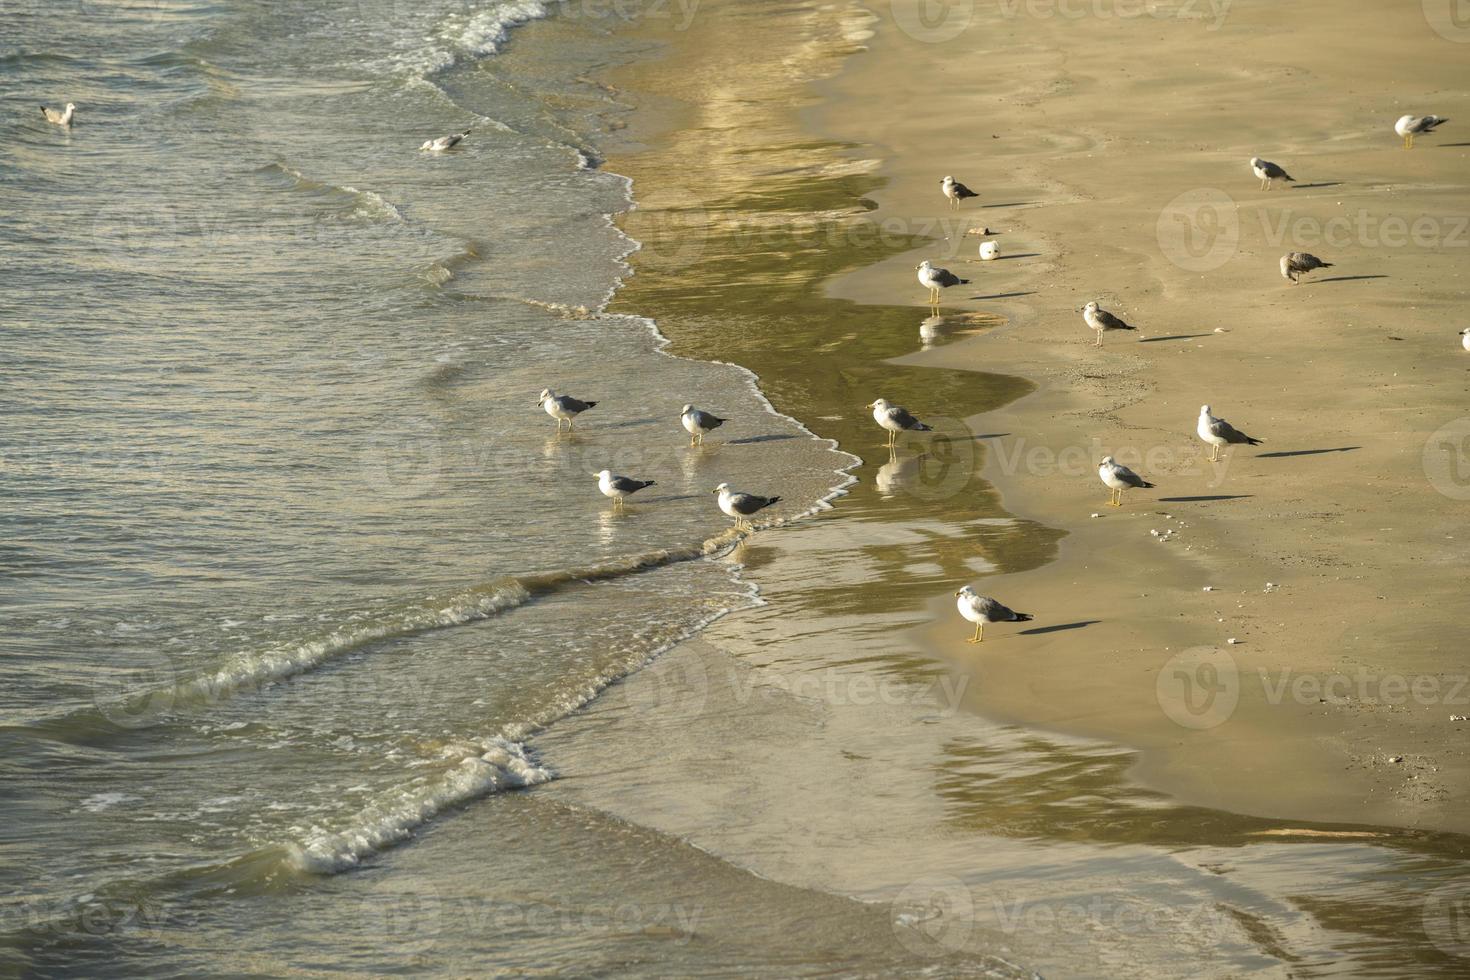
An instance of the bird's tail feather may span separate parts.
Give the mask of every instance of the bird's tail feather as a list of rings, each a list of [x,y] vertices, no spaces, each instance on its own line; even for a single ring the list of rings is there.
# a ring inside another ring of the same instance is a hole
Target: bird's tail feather
[[[1247,436],[1246,439],[1247,444],[1252,445],[1258,445],[1263,443],[1263,440]]]
[[[1032,614],[1016,613],[1015,616],[1015,621],[1020,622],[1028,622],[1033,621],[1034,618]]]
[[[772,505],[783,499],[782,497],[778,496],[774,496],[769,498],[768,499],[767,507],[768,506]]]
[[[1138,485],[1142,488],[1156,488],[1156,485],[1150,482],[1144,481]]]
[[[589,410],[599,403],[596,401],[588,401],[584,403]]]
[[[921,422],[916,424],[914,431],[924,431],[922,432],[934,431],[930,425]]]
[[[1319,267],[1324,268],[1331,268],[1335,264],[1327,262],[1321,262]]]
[[[970,280],[962,278],[958,280],[958,284],[970,284]]]

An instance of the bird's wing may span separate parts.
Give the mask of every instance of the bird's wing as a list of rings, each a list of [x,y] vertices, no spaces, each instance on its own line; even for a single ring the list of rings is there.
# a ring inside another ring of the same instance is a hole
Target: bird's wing
[[[620,476],[615,476],[609,481],[612,488],[621,492],[630,493],[651,485],[653,481],[643,481]]]
[[[962,197],[975,197],[979,195],[962,183],[955,182],[954,186],[957,196]]]
[[[958,284],[962,281],[958,277],[947,269],[935,269],[935,279],[940,285],[946,287]]]
[[[708,429],[716,428],[723,424],[726,420],[703,411],[696,410],[694,414],[694,419],[697,426],[701,428]]]
[[[896,424],[905,429],[911,429],[921,424],[918,419],[911,414],[906,408],[896,406],[890,408],[887,413],[888,418]]]
[[[1134,329],[1120,318],[1106,311],[1099,309],[1096,314],[1099,322],[1103,324],[1104,329]]]
[[[1225,439],[1229,443],[1233,444],[1246,442],[1248,438],[1223,419],[1211,418],[1208,427],[1210,432],[1216,437]]]
[[[1015,612],[989,597],[982,597],[978,607],[980,612],[987,618],[993,622],[1002,622],[1014,620],[1016,616]]]
[[[590,404],[570,396],[559,396],[556,400],[563,409],[569,411],[579,413],[587,410],[590,406]]]
[[[769,505],[772,501],[768,498],[748,493],[736,493],[731,495],[731,507],[743,515],[750,515]]]
[[[1115,473],[1120,480],[1129,486],[1137,488],[1145,486],[1145,481],[1133,471],[1127,467],[1119,465],[1115,467]]]

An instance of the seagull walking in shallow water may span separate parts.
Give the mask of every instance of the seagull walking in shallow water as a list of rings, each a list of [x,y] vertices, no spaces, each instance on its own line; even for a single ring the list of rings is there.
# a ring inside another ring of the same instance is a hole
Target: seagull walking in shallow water
[[[1218,461],[1219,451],[1224,446],[1242,444],[1255,446],[1261,444],[1262,440],[1251,437],[1236,429],[1226,421],[1211,414],[1211,405],[1202,405],[1197,423],[1197,434],[1204,441],[1212,445],[1211,461]]]
[[[1135,328],[1118,317],[1101,309],[1097,302],[1093,301],[1086,304],[1082,311],[1086,324],[1096,332],[1096,346],[1102,347],[1103,332],[1111,330],[1126,330],[1131,331]]]
[[[656,481],[652,480],[643,481],[624,476],[614,475],[608,470],[604,469],[592,475],[598,479],[599,490],[606,496],[614,500],[614,509],[622,509],[625,498],[634,493],[647,487],[656,485]]]
[[[1294,284],[1299,283],[1301,274],[1322,268],[1331,268],[1333,264],[1324,261],[1312,254],[1303,252],[1292,252],[1280,257],[1280,268],[1282,276]]]
[[[1109,505],[1121,507],[1122,491],[1128,488],[1154,488],[1155,485],[1144,480],[1129,468],[1116,462],[1112,456],[1107,456],[1102,459],[1098,468],[1099,479],[1110,488]]]
[[[584,401],[565,395],[558,395],[550,389],[542,389],[537,404],[543,408],[547,414],[557,420],[559,432],[563,421],[567,423],[568,430],[572,430],[574,417],[593,407],[599,402],[593,401]]]
[[[723,425],[727,420],[696,408],[691,404],[685,404],[681,410],[681,423],[691,437],[690,445],[702,444],[705,433]]]
[[[967,585],[954,594],[957,599],[957,607],[961,615],[967,620],[976,624],[975,635],[966,642],[979,643],[983,641],[983,626],[988,623],[1001,622],[1028,622],[1033,620],[1033,615],[1015,612],[992,598],[978,594],[972,587]]]
[[[950,203],[951,209],[957,209],[961,200],[980,196],[962,183],[958,182],[953,176],[947,175],[941,179],[941,190]]]
[[[1433,132],[1436,127],[1448,121],[1448,119],[1431,114],[1419,117],[1410,114],[1406,114],[1397,120],[1394,127],[1396,133],[1404,139],[1404,149],[1412,149],[1414,135]]]
[[[929,289],[929,301],[931,307],[938,307],[940,290],[959,284],[968,284],[970,280],[961,278],[946,269],[934,267],[929,260],[925,260],[917,268],[917,277],[920,283]]]
[[[1288,182],[1294,182],[1294,178],[1287,174],[1283,168],[1276,164],[1258,157],[1253,157],[1250,162],[1252,170],[1256,177],[1262,181],[1261,189],[1266,190],[1270,189],[1273,181],[1278,179]]]
[[[750,527],[749,517],[761,510],[774,504],[783,499],[778,496],[767,497],[733,490],[728,483],[721,483],[711,491],[717,495],[717,503],[722,512],[735,519],[737,529]]]
[[[50,123],[67,128],[71,127],[76,108],[74,103],[68,102],[63,111],[58,111],[42,105],[40,108],[46,120]]]
[[[425,141],[421,147],[421,151],[432,152],[436,153],[446,151],[456,146],[471,134],[471,129],[467,129],[461,133],[453,134]]]
[[[921,422],[903,407],[890,404],[886,399],[880,398],[865,407],[871,409],[875,422],[889,433],[888,444],[890,448],[895,446],[898,433],[905,431],[929,432],[933,430],[930,426]]]

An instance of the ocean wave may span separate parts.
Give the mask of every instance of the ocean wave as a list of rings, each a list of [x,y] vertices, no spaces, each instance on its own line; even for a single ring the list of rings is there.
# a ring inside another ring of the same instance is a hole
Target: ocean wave
[[[291,181],[291,189],[297,191],[340,196],[350,205],[350,214],[372,220],[402,223],[406,220],[398,207],[386,198],[374,191],[365,191],[351,185],[339,185],[314,179],[284,162],[276,161],[261,167],[259,173],[284,177]]]

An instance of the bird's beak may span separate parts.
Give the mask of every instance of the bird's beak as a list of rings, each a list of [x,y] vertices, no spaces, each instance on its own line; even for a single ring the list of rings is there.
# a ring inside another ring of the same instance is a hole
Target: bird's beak
[[[962,595],[962,591],[956,591],[954,594],[955,597],[958,597]]]
[[[870,403],[864,406],[864,407],[868,409],[872,409],[875,405],[877,403]]]

